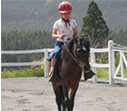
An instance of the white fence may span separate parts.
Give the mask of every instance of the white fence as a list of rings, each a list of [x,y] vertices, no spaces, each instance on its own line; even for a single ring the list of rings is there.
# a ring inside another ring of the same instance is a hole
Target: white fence
[[[104,68],[109,68],[109,84],[111,84],[115,83],[115,80],[119,80],[125,82],[127,81],[127,80],[124,75],[124,63],[126,67],[127,70],[127,60],[124,53],[127,53],[127,47],[124,47],[117,44],[113,43],[114,42],[110,40],[109,42],[108,40],[108,48],[101,49],[97,49],[91,48],[90,56],[91,58],[91,64],[90,62],[93,71],[96,73],[96,69],[97,67]],[[9,63],[1,63],[1,66],[27,66],[36,65],[40,65],[44,64],[45,68],[45,72],[44,73],[45,77],[48,77],[48,64],[46,60],[47,56],[48,58],[48,53],[52,51],[54,49],[39,49],[37,50],[27,50],[23,51],[25,50],[15,51],[1,51],[1,54],[21,54],[38,53],[44,53],[44,62],[31,62]],[[95,53],[105,53],[103,52],[108,52],[108,62],[109,60],[108,64],[100,64],[96,63],[95,58]],[[117,67],[115,71],[115,51],[120,52],[120,59],[118,67]],[[93,82],[96,83],[97,81],[97,76],[96,74],[93,78]],[[117,77],[117,76],[119,72],[119,71],[121,67],[121,77]]]
[[[13,51],[7,51],[7,50],[5,51],[1,51],[1,54],[23,54],[38,53],[44,53],[44,59],[45,57],[44,62],[21,62],[17,63],[19,62],[11,63],[1,63],[1,66],[7,66],[5,67],[14,66],[25,66],[40,65],[44,65],[45,66],[44,75],[46,77],[48,77],[48,65],[46,59],[48,56],[48,52],[50,52],[54,49],[39,49],[35,50],[27,50]]]
[[[127,82],[127,78],[125,78],[124,73],[124,63],[127,70],[127,60],[124,53],[127,53],[127,47],[122,46],[115,43],[114,44],[112,40],[109,41],[108,42],[108,48],[102,49],[95,49],[91,48],[91,55],[90,53],[91,59],[91,65],[92,69],[96,74],[96,67],[105,68],[109,68],[109,84],[114,84],[116,80],[117,81],[121,81],[124,82],[122,83]],[[95,60],[95,53],[105,53],[103,52],[108,52],[108,64],[97,64]],[[115,52],[120,52],[120,59],[119,64],[115,70]],[[97,75],[95,75],[93,81],[95,84],[97,81]],[[116,76],[119,74],[120,70],[121,67],[121,77]]]

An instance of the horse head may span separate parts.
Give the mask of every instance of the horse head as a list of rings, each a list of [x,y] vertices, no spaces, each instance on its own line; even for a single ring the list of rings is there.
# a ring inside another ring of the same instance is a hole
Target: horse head
[[[75,52],[73,52],[77,59],[79,64],[85,72],[88,72],[90,69],[89,61],[89,57],[90,53],[89,55],[90,51],[90,43],[87,35],[83,35],[79,36],[75,36],[73,37],[74,45],[74,50],[73,51]]]

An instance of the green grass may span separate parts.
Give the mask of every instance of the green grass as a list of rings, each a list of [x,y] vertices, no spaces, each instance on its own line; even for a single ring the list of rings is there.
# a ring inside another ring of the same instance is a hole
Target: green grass
[[[107,68],[96,68],[97,73],[97,77],[100,79],[104,79],[108,80],[109,78],[109,69]]]
[[[9,70],[5,69],[1,72],[1,78],[16,78],[29,77],[40,77],[44,76],[44,70],[42,69],[38,69],[34,70],[36,69],[25,68],[24,69],[20,69],[20,70],[13,69]]]
[[[100,79],[104,79],[108,80],[109,78],[109,69],[107,68],[97,68],[97,77]],[[125,67],[124,72],[124,78],[127,78],[127,69]],[[121,71],[119,71],[117,75],[117,77],[121,77]]]
[[[14,69],[7,70],[6,68],[2,71],[1,76],[1,78],[16,78],[31,77],[43,77],[44,75],[44,68],[33,68],[35,69],[30,68],[26,68],[18,70]],[[97,72],[97,75],[98,79],[104,79],[108,80],[109,78],[109,69],[107,68],[96,68]],[[127,78],[127,68],[126,70],[125,68],[124,73],[125,78]],[[122,75],[118,74],[119,77]]]

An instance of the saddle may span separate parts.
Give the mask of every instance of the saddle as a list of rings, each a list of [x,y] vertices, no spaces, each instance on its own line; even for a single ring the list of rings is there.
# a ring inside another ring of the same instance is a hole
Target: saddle
[[[54,72],[52,76],[50,77],[49,82],[57,83],[57,82],[61,81],[61,78],[60,73],[58,69],[58,65],[59,67],[62,61],[63,57],[60,53],[61,56],[58,58],[55,68],[54,66]],[[49,61],[49,63],[50,61],[49,66],[51,65],[51,60],[53,52],[52,51],[49,55],[49,58],[48,56],[47,61]]]

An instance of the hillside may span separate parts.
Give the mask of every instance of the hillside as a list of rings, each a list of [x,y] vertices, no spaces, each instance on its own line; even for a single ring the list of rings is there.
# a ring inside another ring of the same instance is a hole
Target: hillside
[[[27,30],[28,31],[43,30],[50,31],[52,30],[52,26],[55,20],[57,20],[60,16],[57,10],[58,6],[58,5],[62,0],[18,0],[2,0],[1,3],[1,15],[2,27],[2,31],[18,30],[19,31]],[[107,0],[109,1],[103,0],[95,0],[98,5],[99,9],[102,11],[103,17],[105,20],[110,30],[114,30],[116,31],[120,29],[127,29],[127,1],[123,0]],[[73,8],[72,17],[73,19],[74,17],[77,22],[79,30],[81,29],[82,25],[82,18],[87,15],[86,14],[88,6],[88,4],[93,0],[70,0],[72,4]]]

